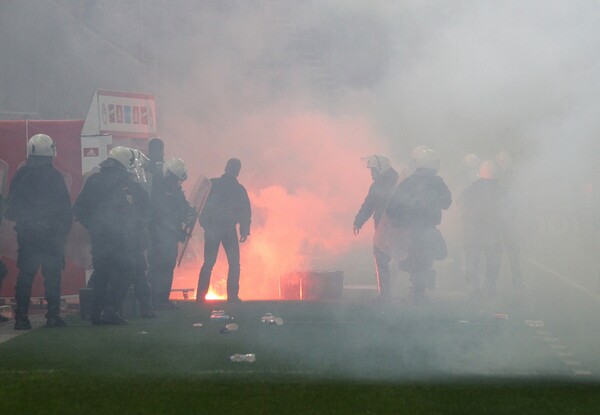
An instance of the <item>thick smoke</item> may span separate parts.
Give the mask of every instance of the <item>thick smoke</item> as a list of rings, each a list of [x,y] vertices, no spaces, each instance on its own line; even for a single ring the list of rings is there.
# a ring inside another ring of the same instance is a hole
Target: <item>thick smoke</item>
[[[2,25],[21,35],[14,40],[41,56],[34,72],[32,56],[21,66],[1,62],[26,85],[31,78],[47,85],[40,96],[27,87],[16,102],[23,113],[33,107],[42,116],[85,115],[85,105],[95,88],[135,90],[156,95],[160,130],[166,144],[166,155],[183,157],[192,174],[219,177],[229,157],[242,159],[241,181],[249,190],[254,212],[251,238],[242,248],[242,298],[276,298],[278,277],[287,272],[310,269],[343,269],[347,284],[375,285],[371,251],[371,225],[367,224],[357,239],[352,234],[352,222],[370,184],[369,173],[359,158],[374,153],[386,154],[398,170],[407,163],[410,149],[423,143],[435,149],[441,158],[441,173],[457,198],[461,157],[471,152],[490,160],[502,149],[512,154],[517,181],[513,191],[519,206],[519,226],[525,260],[530,254],[569,280],[588,296],[598,285],[598,178],[600,83],[599,31],[600,7],[594,0],[469,1],[421,0],[401,1],[187,1],[153,2],[89,1],[84,4],[63,0],[18,13],[16,5],[0,6]],[[443,226],[452,254],[461,255],[456,211],[447,213]],[[195,269],[179,273],[176,284],[194,286],[200,262]],[[4,108],[15,93],[14,83],[2,82]],[[65,97],[60,112],[43,100],[49,95]],[[24,14],[36,24],[34,31],[14,26]],[[54,56],[66,51],[65,63],[42,54],[48,41]],[[221,262],[215,269],[213,280],[218,283],[227,272]],[[45,22],[54,22],[49,41],[41,38]],[[451,267],[446,263],[439,264],[440,285]],[[405,285],[406,275],[397,271],[395,288]],[[457,277],[449,289],[461,288]],[[406,297],[405,286],[395,295]],[[110,66],[103,57],[113,57]],[[530,265],[532,275],[540,270]]]

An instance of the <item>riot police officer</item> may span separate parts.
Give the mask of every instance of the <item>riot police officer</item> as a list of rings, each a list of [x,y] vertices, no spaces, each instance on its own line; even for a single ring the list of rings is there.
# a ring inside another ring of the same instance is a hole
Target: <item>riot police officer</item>
[[[425,293],[426,289],[434,285],[435,273],[433,266],[433,261],[444,259],[447,255],[446,243],[437,227],[441,222],[442,212],[450,207],[452,200],[450,191],[442,178],[437,175],[439,167],[439,159],[432,149],[425,147],[421,147],[413,150],[414,170],[413,174],[401,182],[395,189],[387,209],[394,225],[402,228],[406,231],[409,240],[407,258],[399,263],[399,267],[409,273],[412,286],[413,299],[417,304],[426,301]]]
[[[187,169],[184,161],[178,158],[173,158],[166,161],[162,167],[162,178],[154,176],[153,181],[153,188],[150,199],[152,208],[151,219],[149,224],[150,244],[148,252],[149,267],[148,272],[148,279],[151,283],[153,303],[157,309],[171,309],[176,307],[169,299],[178,251],[178,243],[184,241],[186,236],[182,229],[184,223],[195,220],[195,213],[187,201],[181,187],[182,182],[187,179]]]
[[[18,252],[17,265],[19,269],[16,286],[15,330],[31,330],[31,325],[28,315],[33,281],[40,266],[44,278],[45,294],[47,304],[46,323],[47,327],[61,327],[66,325],[60,314],[61,271],[64,267],[64,250],[67,236],[72,226],[72,215],[70,198],[66,184],[60,172],[53,167],[53,160],[56,155],[56,147],[51,137],[45,134],[36,134],[29,139],[27,147],[27,159],[25,165],[17,171],[11,182],[5,218],[16,222],[15,230],[17,234]]]
[[[135,181],[131,173],[135,167],[135,155],[131,148],[119,146],[110,150],[108,158],[100,164],[100,171],[89,177],[73,207],[76,218],[89,230],[92,244],[92,254],[94,270],[92,324],[106,324],[121,325],[127,323],[120,314],[121,307],[137,270],[141,239],[139,235],[140,229],[144,228],[148,218],[149,199],[147,194],[140,184]]]
[[[362,227],[372,216],[374,220],[375,229],[377,229],[381,220],[393,191],[399,179],[399,173],[392,167],[388,157],[381,155],[375,154],[364,158],[367,168],[371,170],[372,183],[369,188],[368,192],[354,220],[353,229],[355,235],[358,235]],[[390,268],[391,256],[374,244],[373,249],[378,285],[379,295],[375,301],[388,302],[391,300],[391,275]]]

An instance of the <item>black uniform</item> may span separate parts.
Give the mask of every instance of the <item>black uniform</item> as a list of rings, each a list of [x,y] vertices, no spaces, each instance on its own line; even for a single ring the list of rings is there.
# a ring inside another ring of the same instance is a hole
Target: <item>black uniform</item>
[[[512,279],[513,287],[518,291],[522,289],[524,282],[521,269],[520,246],[517,226],[518,220],[518,204],[515,198],[514,192],[516,188],[516,178],[512,170],[503,170],[500,177],[499,182],[506,192],[506,224],[503,236],[504,247],[509,263],[510,268],[512,275]]]
[[[464,229],[465,271],[466,279],[473,287],[473,294],[478,295],[481,289],[479,274],[479,265],[481,258],[485,257],[485,275],[484,292],[490,296],[494,295],[501,263],[503,238],[507,230],[506,213],[507,198],[504,189],[497,180],[479,179],[465,189],[459,197],[459,206],[461,210]]]
[[[26,328],[30,325],[27,318],[33,281],[40,266],[44,277],[45,293],[48,306],[46,317],[49,325],[65,325],[60,316],[61,270],[64,269],[64,250],[67,236],[72,226],[72,216],[70,198],[63,176],[52,166],[52,157],[40,156],[29,156],[25,165],[18,170],[11,181],[7,208],[5,217],[16,222],[15,230],[17,234],[18,250],[17,264],[19,271],[16,287],[15,327]]]
[[[398,172],[394,169],[390,167],[384,174],[377,177],[370,186],[368,193],[355,218],[354,223],[354,228],[360,229],[369,218],[373,217],[376,230],[382,216],[399,178]],[[391,275],[389,265],[391,261],[391,257],[374,245],[373,250],[375,261],[380,297],[383,301],[391,299],[391,289],[390,285]]]
[[[393,225],[404,228],[409,234],[408,257],[398,265],[410,274],[414,298],[418,301],[424,298],[425,290],[435,275],[432,268],[434,260],[444,259],[447,255],[445,242],[437,227],[441,222],[442,212],[450,207],[452,200],[450,191],[442,178],[436,175],[436,171],[432,169],[417,168],[414,173],[397,186],[388,207],[387,212],[391,217]]]
[[[220,177],[211,179],[211,188],[204,207],[199,218],[199,223],[204,229],[204,263],[200,272],[197,293],[197,301],[203,301],[210,285],[211,273],[216,261],[219,248],[222,243],[227,257],[229,267],[227,281],[227,292],[228,300],[238,300],[240,271],[240,255],[238,237],[236,227],[239,223],[239,232],[241,237],[245,239],[250,233],[251,213],[251,207],[247,192],[234,175],[226,173]]]
[[[90,233],[92,245],[92,255],[95,274],[93,289],[93,302],[92,323],[97,324],[125,324],[119,313],[128,289],[131,285],[132,279],[139,267],[139,253],[143,251],[140,234],[146,225],[148,214],[149,199],[147,194],[139,183],[138,184],[119,161],[110,158],[101,163],[101,171],[90,176],[74,205],[75,216]]]
[[[152,302],[152,296],[151,287],[147,277],[148,264],[146,256],[146,250],[148,249],[149,239],[147,229],[144,227],[138,230],[140,240],[134,255],[135,271],[133,277],[133,285],[135,296],[138,301],[140,306],[141,316],[147,318],[154,318],[156,315]]]
[[[152,181],[151,206],[151,219],[149,225],[150,244],[148,252],[148,260],[149,264],[148,279],[152,287],[152,296],[154,304],[157,308],[167,308],[172,307],[169,297],[173,280],[173,273],[176,263],[178,251],[178,243],[184,241],[186,237],[182,229],[182,224],[191,218],[195,219],[195,214],[186,199],[179,182],[174,175],[164,178],[155,174]]]
[[[0,290],[1,292],[2,284],[3,282],[8,273],[8,270],[0,258]],[[4,210],[4,203],[3,198],[2,200],[0,195],[0,223],[1,225],[2,218],[2,214]],[[9,320],[8,318],[1,315],[0,316],[0,322],[5,322]]]

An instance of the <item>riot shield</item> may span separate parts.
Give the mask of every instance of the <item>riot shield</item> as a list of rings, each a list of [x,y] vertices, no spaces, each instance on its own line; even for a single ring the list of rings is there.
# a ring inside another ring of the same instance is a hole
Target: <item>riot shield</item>
[[[190,200],[190,206],[195,210],[194,220],[187,224],[184,229],[186,237],[185,241],[180,245],[179,254],[177,260],[177,266],[180,266],[181,263],[188,246],[191,237],[199,216],[208,196],[212,182],[206,177],[200,174],[195,183],[192,192],[192,196]]]
[[[373,237],[373,244],[382,251],[389,255],[394,259],[398,261],[402,261],[407,258],[408,254],[409,236],[408,230],[401,227],[396,227],[392,225],[390,217],[385,212],[379,222]]]

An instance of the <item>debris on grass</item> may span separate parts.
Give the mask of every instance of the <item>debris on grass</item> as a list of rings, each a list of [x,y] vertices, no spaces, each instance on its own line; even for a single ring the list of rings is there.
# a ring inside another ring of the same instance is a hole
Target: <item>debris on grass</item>
[[[217,321],[224,320],[233,320],[233,317],[230,316],[226,314],[224,310],[213,310],[210,316],[211,320],[219,320]]]
[[[232,362],[245,362],[252,363],[256,361],[256,357],[254,353],[250,353],[248,354],[235,354],[231,356],[230,356],[229,360]]]
[[[225,328],[230,331],[237,331],[239,329],[239,325],[236,323],[230,323],[225,325]]]
[[[278,326],[283,325],[283,319],[279,317],[275,317],[272,313],[265,313],[261,318],[261,323],[280,325]]]

